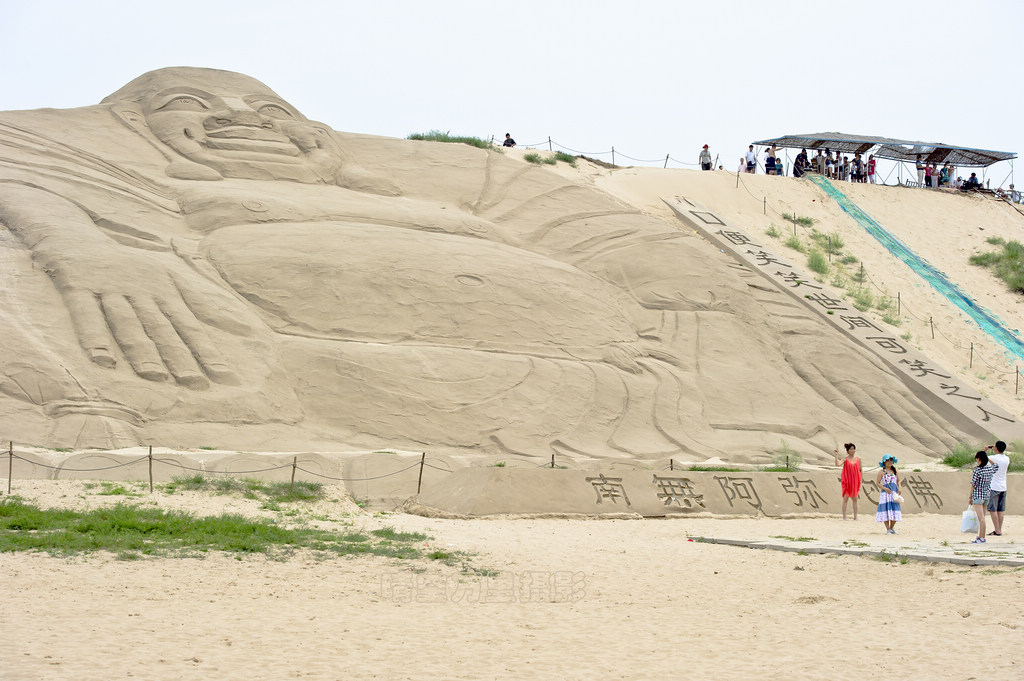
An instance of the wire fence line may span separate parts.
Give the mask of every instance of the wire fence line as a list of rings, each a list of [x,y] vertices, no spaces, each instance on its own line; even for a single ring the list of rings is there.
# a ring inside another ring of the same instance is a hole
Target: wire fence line
[[[975,358],[981,361],[994,372],[1001,376],[1015,376],[1015,394],[1019,394],[1024,373],[1016,362],[1003,362],[1002,366],[997,366],[985,358],[973,341],[963,341],[943,332],[940,326],[935,323],[932,316],[925,318],[914,313],[903,297],[901,292],[897,292],[896,296],[898,308],[897,313],[899,315],[905,312],[915,320],[928,325],[933,339],[936,334],[957,350],[969,350],[969,367],[973,368]],[[769,202],[767,193],[758,198],[747,186],[742,177],[743,173],[737,173],[737,187],[741,186],[751,198],[762,204],[764,215],[771,214],[793,225],[794,235],[798,229],[803,231],[804,236],[810,238],[814,230],[798,223],[793,215],[787,212],[780,212]],[[863,281],[869,284],[884,296],[892,298],[893,294],[887,289],[881,286],[864,270],[862,265]]]
[[[153,464],[157,463],[183,471],[222,476],[249,475],[292,469],[291,478],[293,486],[296,473],[301,472],[312,477],[338,482],[367,482],[396,476],[416,468],[420,468],[417,486],[417,494],[421,489],[424,469],[428,468],[445,473],[455,472],[444,459],[435,460],[444,467],[427,462],[426,452],[420,454],[420,460],[397,470],[379,475],[366,477],[338,477],[304,467],[300,464],[309,462],[299,460],[299,456],[293,456],[293,462],[259,468],[253,468],[241,470],[216,470],[189,466],[179,461],[154,455],[150,445],[148,454],[116,464],[88,468],[70,467],[49,464],[14,453],[14,442],[9,440],[7,475],[8,479],[7,492],[11,495],[14,461],[18,460],[30,465],[58,472],[91,473],[101,472],[130,467],[145,463],[149,468],[149,484],[151,493],[154,488]],[[568,468],[556,465],[556,455],[552,453],[550,460],[536,466],[534,468]],[[500,466],[504,468],[504,462],[499,462]],[[104,455],[89,452],[93,455]]]

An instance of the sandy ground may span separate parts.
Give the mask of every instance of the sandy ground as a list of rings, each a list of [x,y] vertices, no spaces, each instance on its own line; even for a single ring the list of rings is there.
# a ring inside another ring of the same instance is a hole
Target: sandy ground
[[[845,522],[835,517],[782,520],[691,519],[670,521],[492,520],[457,521],[363,512],[331,489],[327,497],[340,500],[303,508],[298,517],[330,515],[332,522],[370,529],[386,525],[429,533],[429,546],[471,552],[475,575],[429,561],[398,561],[374,557],[322,560],[303,553],[281,561],[223,556],[122,561],[106,556],[62,558],[39,554],[0,554],[0,569],[8,585],[0,607],[4,679],[473,679],[655,679],[674,678],[863,679],[887,668],[900,679],[1019,679],[1024,631],[1024,571],[755,550],[687,541],[687,535],[754,538],[804,537],[866,543],[965,542],[954,516],[914,516],[902,525],[899,537],[885,537],[871,518]],[[103,496],[79,481],[16,481],[16,494],[41,505],[85,508],[120,501],[190,508],[199,515],[229,511],[258,515],[272,513],[237,497],[201,494],[131,498]],[[1012,541],[1012,518],[1005,539]]]

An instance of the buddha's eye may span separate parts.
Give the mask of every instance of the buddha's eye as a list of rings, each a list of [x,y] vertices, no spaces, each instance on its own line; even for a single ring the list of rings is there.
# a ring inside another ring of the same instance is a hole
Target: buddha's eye
[[[272,118],[282,118],[289,119],[293,118],[292,113],[280,105],[268,103],[258,107],[258,111],[265,116]]]
[[[202,100],[197,97],[188,95],[179,95],[171,98],[162,106],[157,110],[164,111],[206,111],[209,107]]]

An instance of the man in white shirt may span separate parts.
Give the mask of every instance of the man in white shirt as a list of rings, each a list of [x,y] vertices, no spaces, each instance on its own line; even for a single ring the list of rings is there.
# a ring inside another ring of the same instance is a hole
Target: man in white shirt
[[[748,153],[746,151],[746,172],[753,175],[756,171],[757,160],[753,145],[749,145]]]
[[[986,449],[990,452],[989,464],[998,467],[991,481],[991,492],[987,508],[992,519],[993,530],[989,535],[1002,536],[1002,525],[1005,507],[1007,484],[1007,473],[1010,461],[1005,452],[1006,444],[1002,441],[997,441],[994,446],[996,453],[992,455],[993,446],[989,445]]]

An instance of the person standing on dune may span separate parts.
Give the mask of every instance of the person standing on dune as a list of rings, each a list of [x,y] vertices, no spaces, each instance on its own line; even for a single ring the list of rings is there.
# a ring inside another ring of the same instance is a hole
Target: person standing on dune
[[[712,158],[710,154],[708,145],[705,144],[699,156],[699,161],[702,170],[707,171],[712,170]]]
[[[853,520],[857,521],[859,494],[862,482],[862,472],[860,459],[856,455],[856,446],[852,443],[845,443],[846,457],[842,463],[841,477],[842,511],[844,522],[847,518],[847,501],[852,499],[853,513]],[[839,466],[838,448],[834,449],[835,464]]]

